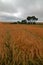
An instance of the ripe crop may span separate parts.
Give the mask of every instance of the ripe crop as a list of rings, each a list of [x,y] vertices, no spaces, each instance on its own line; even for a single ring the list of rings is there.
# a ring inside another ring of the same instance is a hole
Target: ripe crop
[[[38,25],[34,26],[36,25],[24,25],[20,24],[22,25],[16,24],[18,25],[12,24],[0,24],[0,65],[43,65],[43,27],[38,26],[40,25],[36,26]]]

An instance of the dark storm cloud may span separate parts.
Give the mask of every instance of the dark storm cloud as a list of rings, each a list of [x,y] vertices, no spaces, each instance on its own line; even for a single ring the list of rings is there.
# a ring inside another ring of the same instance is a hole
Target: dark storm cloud
[[[43,21],[43,0],[0,0],[0,17],[5,16],[15,16],[19,18],[26,18],[28,16],[34,15],[38,17],[39,19],[39,21]]]

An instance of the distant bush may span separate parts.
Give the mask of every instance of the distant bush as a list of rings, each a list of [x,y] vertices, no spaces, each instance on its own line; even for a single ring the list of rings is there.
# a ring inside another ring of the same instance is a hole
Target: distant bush
[[[9,23],[12,24],[17,24],[17,22],[11,22],[13,23]]]
[[[22,22],[18,21],[17,20],[17,24],[20,24]]]
[[[27,21],[26,20],[22,20],[21,23],[22,24],[27,24]]]

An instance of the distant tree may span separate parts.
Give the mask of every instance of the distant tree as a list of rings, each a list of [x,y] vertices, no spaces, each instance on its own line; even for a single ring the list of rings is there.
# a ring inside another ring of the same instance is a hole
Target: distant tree
[[[36,21],[39,19],[34,16],[31,17],[31,18],[34,24],[35,22]]]
[[[16,22],[19,24],[22,22],[18,21]]]
[[[27,18],[28,22],[29,20],[32,25],[32,23],[35,24],[35,20],[36,21],[39,19],[34,16],[28,16]]]
[[[9,24],[17,24],[17,22],[12,22]]]
[[[17,22],[12,23],[15,24],[17,24]]]
[[[32,23],[31,22],[31,16],[28,16],[27,19],[29,21],[28,24]]]
[[[22,20],[21,23],[22,24],[27,24],[27,21],[26,20]]]

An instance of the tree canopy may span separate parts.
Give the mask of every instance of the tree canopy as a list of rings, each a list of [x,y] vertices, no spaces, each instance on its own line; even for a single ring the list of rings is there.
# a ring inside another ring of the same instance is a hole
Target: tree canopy
[[[31,22],[30,23],[34,22],[38,20],[39,19],[34,16],[29,16],[28,15],[27,20]]]

